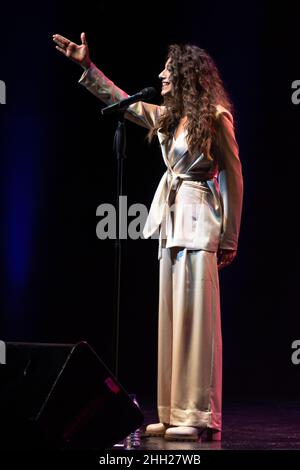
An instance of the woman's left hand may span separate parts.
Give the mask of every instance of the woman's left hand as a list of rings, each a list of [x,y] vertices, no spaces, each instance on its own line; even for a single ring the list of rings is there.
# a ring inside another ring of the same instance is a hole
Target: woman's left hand
[[[229,265],[234,259],[237,253],[237,251],[236,250],[224,249],[219,249],[217,253],[218,270],[219,269],[221,269]]]

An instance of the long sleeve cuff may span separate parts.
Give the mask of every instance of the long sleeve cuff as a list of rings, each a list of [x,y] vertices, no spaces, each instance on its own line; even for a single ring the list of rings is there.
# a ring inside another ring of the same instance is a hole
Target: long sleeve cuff
[[[129,95],[119,88],[100,70],[94,65],[96,64],[91,63],[90,67],[84,71],[78,82],[86,88],[98,98],[102,101],[108,105],[121,100],[126,99]]]

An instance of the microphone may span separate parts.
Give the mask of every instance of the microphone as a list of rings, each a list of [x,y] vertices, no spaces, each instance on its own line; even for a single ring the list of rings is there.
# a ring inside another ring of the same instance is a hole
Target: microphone
[[[129,105],[139,101],[150,99],[157,94],[155,88],[151,87],[146,87],[137,93],[122,100],[118,102],[112,104],[106,107],[101,110],[102,115],[106,115],[115,112],[123,110],[129,106]]]

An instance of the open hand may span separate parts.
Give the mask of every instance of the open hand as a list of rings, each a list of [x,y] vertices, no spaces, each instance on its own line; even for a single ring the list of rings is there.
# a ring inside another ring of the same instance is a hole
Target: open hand
[[[89,55],[89,50],[85,34],[84,31],[81,35],[81,44],[77,44],[62,36],[58,34],[53,34],[53,40],[56,44],[56,49],[58,50],[67,57],[84,68],[84,69],[88,69],[91,63]]]

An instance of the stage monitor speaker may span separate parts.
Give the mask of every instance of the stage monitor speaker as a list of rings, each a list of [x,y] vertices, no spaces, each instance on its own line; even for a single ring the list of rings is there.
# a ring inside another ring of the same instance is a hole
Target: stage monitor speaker
[[[142,412],[93,350],[86,341],[76,344],[16,343],[6,343],[6,364],[0,364],[0,449],[34,449],[38,448],[59,449],[109,449],[140,426],[143,421]]]

